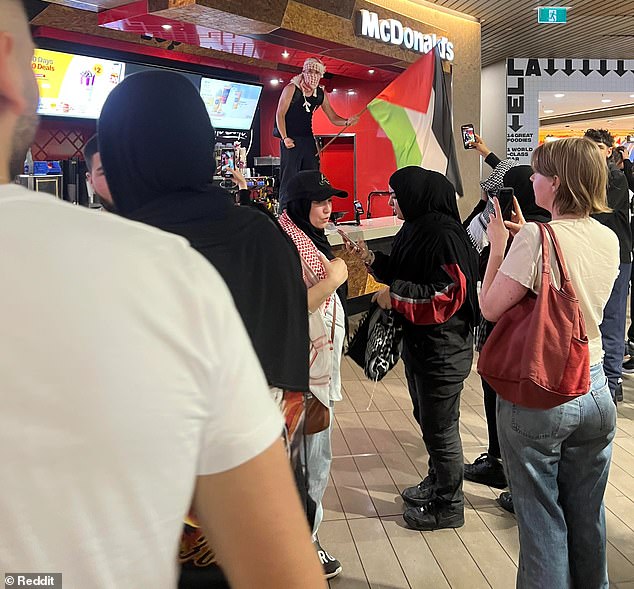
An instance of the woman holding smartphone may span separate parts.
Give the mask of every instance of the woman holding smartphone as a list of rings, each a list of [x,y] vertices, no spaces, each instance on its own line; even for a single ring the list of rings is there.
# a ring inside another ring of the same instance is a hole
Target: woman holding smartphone
[[[605,520],[603,498],[607,481],[616,422],[616,412],[602,367],[602,344],[599,323],[619,269],[619,245],[615,233],[589,216],[593,213],[606,211],[607,170],[605,160],[596,144],[585,138],[569,138],[539,146],[534,152],[532,180],[537,204],[552,213],[551,226],[556,236],[584,317],[589,344],[591,386],[588,393],[549,410],[530,409],[498,397],[497,418],[500,445],[517,517],[520,540],[518,587],[541,589],[547,587],[596,589],[608,587]],[[496,215],[487,228],[491,250],[480,297],[481,312],[486,319],[495,323],[509,309],[540,287],[542,250],[540,228],[534,223],[524,224],[515,236],[508,254],[504,257],[509,232],[501,217],[499,204],[495,201]],[[552,282],[559,288],[560,278],[553,269]],[[517,219],[522,219],[521,211],[516,210]],[[552,260],[555,251],[549,242]]]

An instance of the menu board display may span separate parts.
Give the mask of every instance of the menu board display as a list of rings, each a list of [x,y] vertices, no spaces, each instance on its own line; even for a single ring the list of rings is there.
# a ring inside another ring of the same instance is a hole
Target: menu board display
[[[39,87],[40,95],[38,114],[71,117],[97,119],[107,97],[112,90],[125,76],[125,63],[40,49],[35,49],[32,61],[32,67]]]
[[[256,85],[212,79],[203,77],[201,81],[200,92],[210,117],[211,121],[215,128],[237,130],[250,130],[257,107],[262,88]]]

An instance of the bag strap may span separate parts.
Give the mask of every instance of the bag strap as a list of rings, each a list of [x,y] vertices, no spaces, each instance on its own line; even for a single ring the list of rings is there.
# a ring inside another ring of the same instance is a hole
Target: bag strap
[[[321,280],[316,275],[308,263],[300,253],[300,258],[303,268],[310,280],[313,285],[317,284]],[[328,297],[332,300],[333,308],[333,319],[331,329],[330,343],[332,344],[334,341],[334,337],[336,318],[336,313],[337,307],[335,298],[333,293]]]
[[[544,278],[549,285],[551,281],[551,272],[550,255],[546,233],[549,235],[555,252],[555,258],[559,271],[561,279],[561,287],[559,290],[566,292],[575,298],[577,297],[572,287],[571,280],[567,270],[559,242],[553,229],[548,223],[538,223],[541,232],[542,242],[542,283],[544,283]]]

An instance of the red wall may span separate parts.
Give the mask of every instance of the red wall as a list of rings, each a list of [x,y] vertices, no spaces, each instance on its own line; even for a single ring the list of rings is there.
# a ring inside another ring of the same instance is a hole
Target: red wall
[[[378,190],[387,190],[389,177],[396,169],[395,157],[389,140],[369,113],[365,112],[361,118],[359,124],[346,131],[356,135],[356,197],[366,209],[368,192]],[[338,78],[334,85],[336,92],[328,91],[328,98],[336,113],[344,117],[348,117],[359,112],[384,88],[386,84],[363,82],[356,80]],[[273,89],[269,86],[264,89],[261,100],[261,147],[262,155],[279,155],[279,141],[272,136],[271,131],[273,127],[276,107],[282,88]],[[335,134],[342,129],[331,124],[321,108],[314,115],[314,130],[316,134]],[[348,90],[355,90],[355,95],[348,94]]]

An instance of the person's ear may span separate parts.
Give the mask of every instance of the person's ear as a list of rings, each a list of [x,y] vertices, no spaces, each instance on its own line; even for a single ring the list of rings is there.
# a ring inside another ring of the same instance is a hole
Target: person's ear
[[[552,189],[553,193],[556,193],[558,191],[561,184],[560,178],[558,176],[554,176],[553,179]]]
[[[17,68],[15,52],[16,50],[16,43],[13,35],[5,31],[0,31],[0,107],[7,109],[19,116],[25,111],[27,105],[23,90],[21,86],[23,76],[19,75]]]

